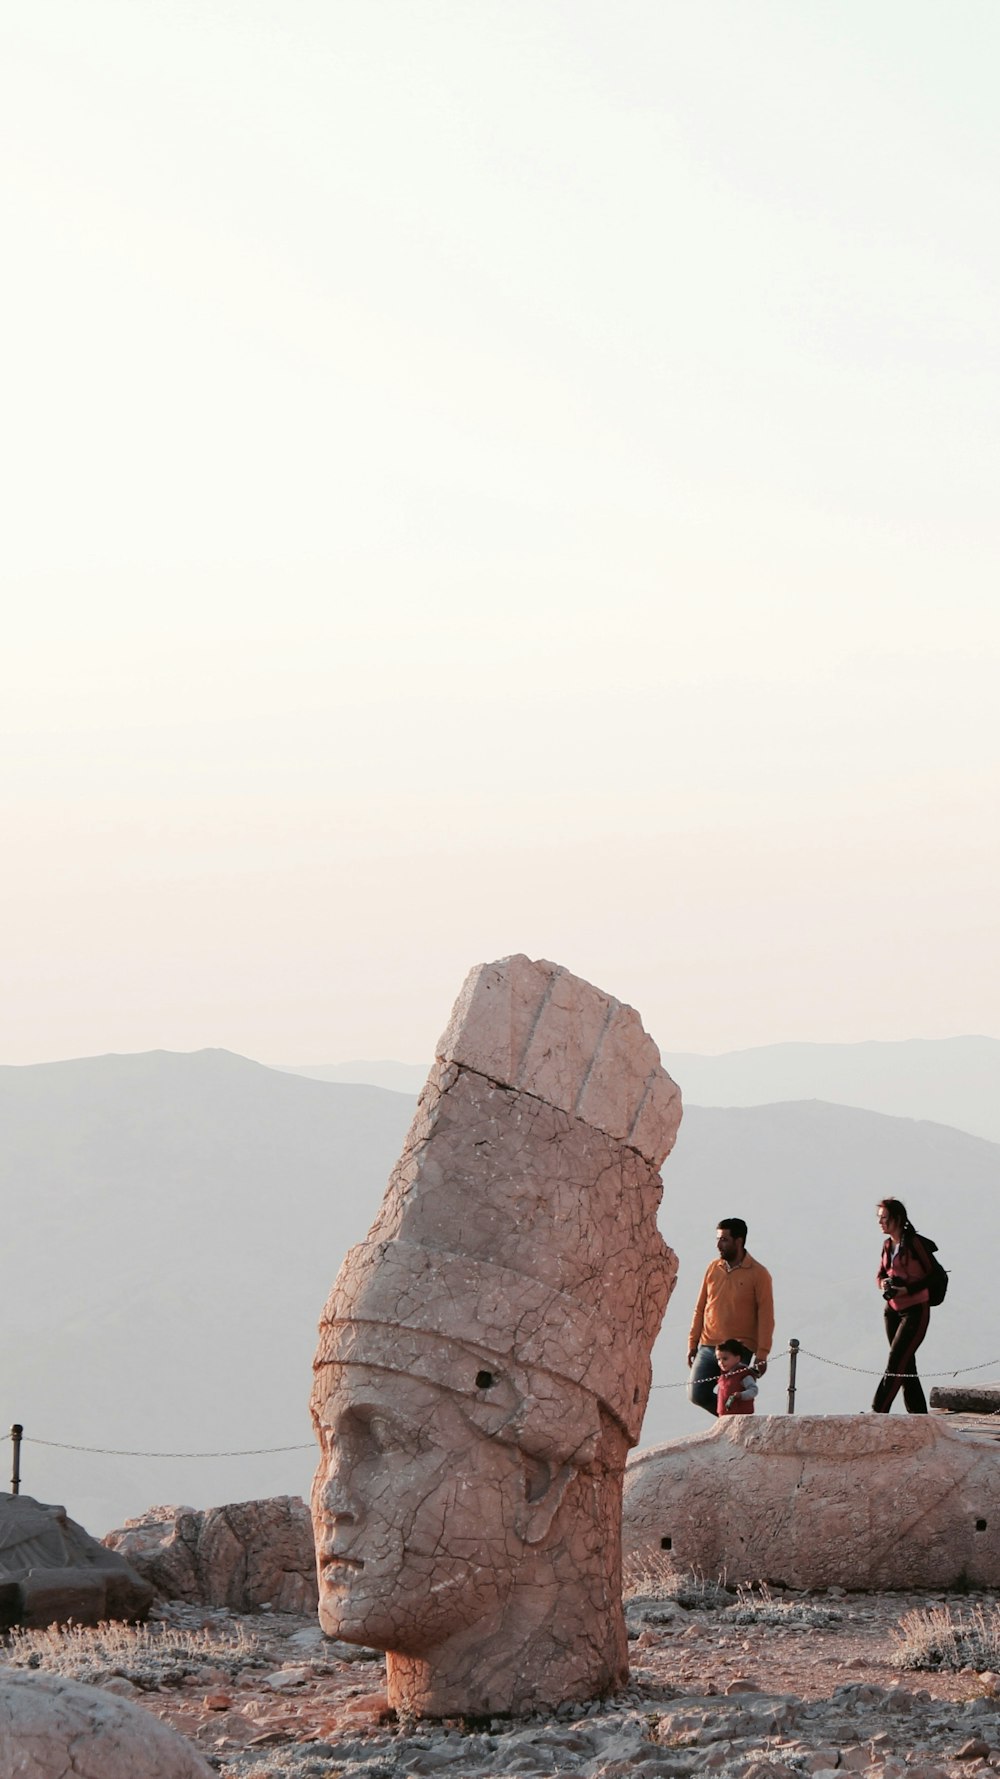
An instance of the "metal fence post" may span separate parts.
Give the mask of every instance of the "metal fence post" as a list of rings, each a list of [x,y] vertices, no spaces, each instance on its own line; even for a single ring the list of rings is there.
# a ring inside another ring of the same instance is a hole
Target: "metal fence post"
[[[18,1495],[20,1488],[20,1454],[23,1429],[21,1424],[16,1423],[11,1426],[10,1433],[13,1445],[13,1459],[11,1491],[13,1495]]]
[[[789,1372],[788,1395],[788,1414],[794,1414],[795,1408],[797,1359],[800,1343],[798,1339],[792,1338],[789,1343]]]

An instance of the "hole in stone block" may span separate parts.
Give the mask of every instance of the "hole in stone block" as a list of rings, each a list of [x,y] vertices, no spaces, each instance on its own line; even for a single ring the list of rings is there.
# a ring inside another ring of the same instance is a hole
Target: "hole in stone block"
[[[494,1376],[489,1370],[480,1370],[476,1376],[476,1387],[480,1389],[488,1389],[492,1387],[495,1381]]]
[[[976,1520],[975,1531],[985,1531],[987,1528],[987,1520],[980,1518]]]
[[[660,1548],[668,1551],[672,1549],[672,1538],[669,1536],[662,1536],[660,1542]]]
[[[640,1398],[640,1392],[638,1388],[635,1388],[633,1396],[633,1405],[638,1405]]]

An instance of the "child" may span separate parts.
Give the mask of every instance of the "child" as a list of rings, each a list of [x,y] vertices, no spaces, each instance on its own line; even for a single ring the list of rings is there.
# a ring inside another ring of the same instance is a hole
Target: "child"
[[[754,1412],[754,1399],[758,1393],[758,1386],[750,1367],[752,1355],[748,1348],[736,1340],[727,1340],[716,1345],[716,1358],[720,1374],[716,1385],[717,1415],[749,1414]]]

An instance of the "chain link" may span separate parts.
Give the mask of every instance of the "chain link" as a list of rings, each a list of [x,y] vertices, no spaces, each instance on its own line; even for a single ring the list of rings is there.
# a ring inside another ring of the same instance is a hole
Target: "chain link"
[[[886,1373],[856,1366],[822,1355],[816,1354],[800,1346],[798,1350],[799,1356],[805,1356],[834,1367],[863,1375],[879,1377],[884,1376],[896,1378],[912,1378],[916,1373]],[[933,1373],[921,1372],[923,1378],[955,1378],[966,1373],[1000,1366],[1000,1358],[989,1361],[948,1371]]]
[[[267,1448],[250,1448],[222,1451],[200,1452],[170,1452],[125,1450],[110,1448],[100,1448],[56,1442],[31,1436],[23,1435],[22,1442],[58,1449],[92,1454],[161,1459],[209,1459],[308,1451],[315,1450],[314,1443]],[[9,1439],[13,1436],[8,1433],[5,1437]]]
[[[810,1350],[800,1346],[794,1349],[796,1357],[806,1357],[827,1365],[856,1374],[880,1378],[885,1377],[904,1379],[914,1377],[914,1372],[890,1373],[875,1369],[859,1367],[836,1359],[814,1353]],[[967,1373],[993,1368],[1000,1370],[1000,1358],[947,1371],[932,1373],[920,1372],[922,1378],[956,1378]],[[651,1390],[687,1389],[688,1379],[677,1382],[653,1384]],[[768,1361],[769,1367],[773,1367],[775,1357],[790,1357],[794,1350],[789,1347],[771,1355]]]
[[[22,1435],[22,1443],[95,1455],[124,1456],[136,1458],[195,1460],[281,1454],[315,1450],[313,1443],[261,1448],[249,1448],[204,1452],[172,1452],[127,1450],[79,1445],[42,1439],[34,1436]],[[795,1351],[797,1357],[803,1357],[858,1375],[904,1379],[914,1377],[914,1373],[887,1373],[855,1365],[798,1347]],[[920,1374],[925,1378],[955,1378],[968,1373],[1000,1367],[1000,1358],[948,1371]],[[687,1390],[689,1379],[682,1379],[666,1383],[652,1384],[651,1391]],[[778,1357],[791,1356],[792,1348],[782,1349]],[[5,1433],[1,1438],[12,1439],[13,1433]],[[768,1360],[772,1368],[775,1354]]]

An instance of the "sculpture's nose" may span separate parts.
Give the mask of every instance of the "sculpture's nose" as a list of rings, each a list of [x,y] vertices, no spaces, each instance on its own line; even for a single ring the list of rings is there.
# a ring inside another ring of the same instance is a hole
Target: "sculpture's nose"
[[[317,1478],[316,1501],[322,1512],[332,1521],[340,1523],[354,1523],[358,1516],[357,1500],[349,1488],[349,1472],[342,1459],[335,1455],[328,1461],[322,1478]]]

